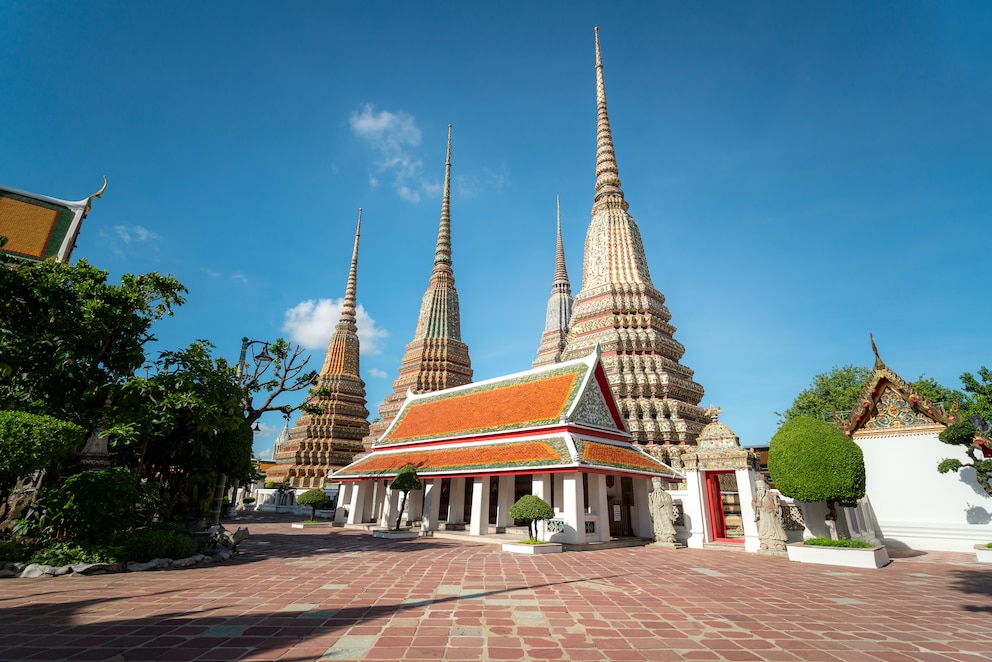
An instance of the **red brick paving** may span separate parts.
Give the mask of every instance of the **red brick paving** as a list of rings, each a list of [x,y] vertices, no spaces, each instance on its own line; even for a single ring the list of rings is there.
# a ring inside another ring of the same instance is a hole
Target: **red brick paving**
[[[793,563],[781,558],[708,550],[633,548],[557,555],[517,556],[501,552],[498,546],[460,540],[424,539],[398,542],[372,538],[368,533],[344,529],[292,530],[286,517],[245,520],[252,533],[239,556],[224,564],[182,570],[99,576],[0,580],[0,660],[383,660],[764,660],[973,662],[992,659],[992,567],[977,563],[971,554],[893,552],[894,562],[880,570],[861,570]]]

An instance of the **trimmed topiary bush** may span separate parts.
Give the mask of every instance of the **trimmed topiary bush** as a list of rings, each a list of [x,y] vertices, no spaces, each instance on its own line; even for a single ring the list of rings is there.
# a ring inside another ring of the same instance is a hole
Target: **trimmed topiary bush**
[[[303,493],[296,500],[297,504],[308,506],[312,508],[311,521],[316,520],[316,509],[326,509],[332,506],[332,501],[326,493],[319,489],[314,488]]]
[[[553,508],[541,498],[531,494],[522,496],[508,511],[509,516],[516,520],[523,520],[527,523],[529,536],[531,541],[537,541],[537,528],[535,522],[552,518],[554,514]]]
[[[399,530],[402,514],[405,508],[408,495],[410,491],[422,489],[422,484],[417,474],[416,470],[410,463],[401,468],[397,475],[390,484],[390,489],[402,491],[403,497],[397,515],[395,530]]]
[[[835,427],[822,421],[801,415],[784,423],[769,443],[768,469],[776,488],[784,495],[805,502],[826,502],[828,509],[826,523],[833,539],[837,540],[836,523],[836,504],[853,508],[865,494],[866,478],[862,451],[856,443]]]

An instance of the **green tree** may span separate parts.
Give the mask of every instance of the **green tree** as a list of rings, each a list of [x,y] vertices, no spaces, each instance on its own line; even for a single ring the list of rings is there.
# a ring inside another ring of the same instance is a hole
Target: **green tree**
[[[43,469],[66,454],[72,447],[81,445],[85,439],[85,433],[82,428],[72,423],[45,416],[16,411],[0,411],[0,507],[6,509],[8,497],[20,478],[37,470]]]
[[[780,415],[786,422],[801,415],[832,423],[838,420],[844,420],[853,408],[871,372],[869,368],[861,366],[847,365],[840,367],[835,367],[829,372],[816,375],[811,385],[797,395],[792,405]]]
[[[390,484],[390,489],[394,490],[398,490],[402,492],[402,501],[398,510],[396,521],[395,530],[399,530],[402,514],[405,508],[408,495],[410,491],[422,489],[422,484],[413,465],[407,464],[399,470],[396,476]]]
[[[939,434],[939,440],[946,444],[961,447],[972,461],[966,463],[954,458],[945,458],[939,463],[937,468],[939,473],[958,472],[964,467],[974,467],[976,480],[988,495],[992,497],[992,459],[985,459],[978,456],[978,448],[974,443],[978,430],[972,422],[966,420],[951,425]]]
[[[278,338],[275,342],[265,344],[265,350],[271,361],[254,361],[252,366],[245,362],[239,371],[240,382],[245,392],[244,412],[249,425],[254,424],[265,413],[278,411],[288,418],[293,411],[307,408],[306,403],[295,406],[276,403],[283,395],[311,387],[315,382],[317,375],[316,371],[305,369],[311,357],[304,354],[304,349],[298,345],[292,345],[284,339]]]
[[[857,407],[858,399],[872,372],[870,368],[862,366],[846,365],[815,376],[811,385],[799,393],[789,408],[784,413],[777,413],[785,422],[801,415],[825,421],[839,427],[845,423],[851,411]],[[942,407],[946,411],[950,412],[956,402],[963,410],[969,406],[970,398],[959,390],[950,389],[940,384],[934,379],[921,375],[918,379],[908,385],[930,402]]]
[[[115,460],[125,466],[134,467],[140,477],[158,482],[167,515],[178,515],[191,519],[202,517],[209,503],[219,472],[239,480],[247,479],[253,469],[250,460],[253,435],[243,411],[244,391],[239,382],[236,370],[223,359],[214,359],[211,355],[212,344],[201,340],[180,351],[163,352],[154,364],[155,373],[148,377],[134,376],[122,385],[120,415],[116,425],[107,431]]]
[[[979,368],[977,377],[971,373],[965,372],[960,376],[964,389],[969,395],[966,404],[962,406],[962,411],[966,416],[976,414],[980,415],[987,421],[992,422],[992,371],[984,366]]]
[[[108,273],[82,260],[74,265],[45,261],[34,263],[20,261],[4,263],[0,271],[0,364],[6,366],[0,373],[0,409],[19,410],[48,415],[79,424],[88,431],[103,425],[107,402],[113,391],[145,361],[145,344],[153,339],[150,329],[154,321],[171,314],[173,307],[181,305],[186,289],[175,279],[154,273],[136,276],[126,273],[118,284],[108,283]]]
[[[528,532],[530,541],[537,541],[537,529],[536,522],[549,519],[554,516],[554,512],[551,506],[545,501],[539,497],[531,494],[522,496],[508,511],[509,516],[516,520],[524,520],[528,526]]]
[[[316,510],[330,508],[333,504],[331,499],[322,489],[310,489],[302,494],[296,499],[296,503],[311,507],[312,511],[310,519],[316,520]]]
[[[803,502],[826,502],[828,509],[826,523],[832,539],[837,539],[836,521],[837,517],[836,504],[853,508],[865,494],[866,478],[862,451],[858,445],[835,427],[823,421],[806,416],[797,416],[783,424],[771,440],[768,457],[768,468],[776,488],[783,494]]]

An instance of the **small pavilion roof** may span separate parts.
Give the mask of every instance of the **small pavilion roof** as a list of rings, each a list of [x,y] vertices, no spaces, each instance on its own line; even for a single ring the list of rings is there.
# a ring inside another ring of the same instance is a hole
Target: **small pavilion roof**
[[[395,420],[376,444],[376,448],[411,443],[506,432],[571,422],[593,425],[626,435],[625,425],[614,400],[601,364],[598,349],[586,357],[563,363],[549,365],[502,377],[426,394],[409,394]],[[591,417],[578,405],[586,393],[599,404],[597,415]]]
[[[389,478],[409,463],[424,477],[490,475],[560,471],[584,471],[655,476],[675,476],[677,472],[631,443],[600,362],[598,348],[588,356],[565,363],[548,365],[508,376],[422,395],[409,394],[397,417],[369,454],[331,475],[335,480]]]
[[[0,253],[27,260],[36,261],[52,258],[60,262],[68,262],[83,219],[90,208],[93,198],[101,196],[106,187],[106,178],[100,191],[82,200],[67,201],[0,185],[0,236],[7,238],[7,243],[0,247]]]

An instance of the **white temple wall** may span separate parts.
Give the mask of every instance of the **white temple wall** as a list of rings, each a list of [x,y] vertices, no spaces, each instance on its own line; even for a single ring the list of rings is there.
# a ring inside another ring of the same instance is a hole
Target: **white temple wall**
[[[705,506],[706,502],[705,487],[702,472],[686,469],[685,473],[687,486],[682,499],[684,526],[677,530],[677,539],[689,547],[696,548],[702,548],[705,543],[711,541],[708,539],[710,528],[708,520],[709,516]],[[673,498],[678,492],[672,492]]]
[[[881,536],[886,546],[941,551],[973,551],[973,543],[992,541],[992,500],[975,481],[973,468],[964,469],[959,473],[938,474],[936,467],[943,458],[956,458],[964,462],[970,461],[963,450],[939,441],[937,432],[856,437],[855,441],[864,453],[867,483],[867,495]]]
[[[652,487],[650,478],[633,477],[634,501],[631,514],[631,525],[634,536],[644,538],[654,538],[654,532],[653,523],[651,518],[649,496]]]

